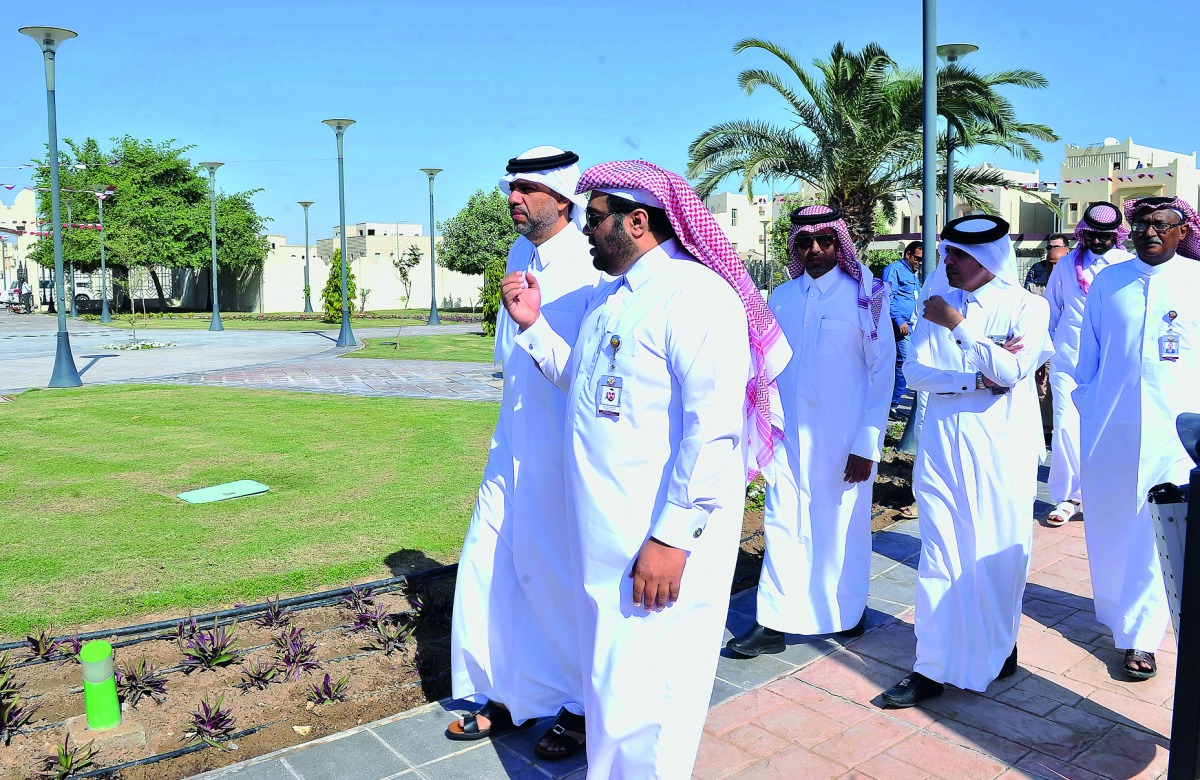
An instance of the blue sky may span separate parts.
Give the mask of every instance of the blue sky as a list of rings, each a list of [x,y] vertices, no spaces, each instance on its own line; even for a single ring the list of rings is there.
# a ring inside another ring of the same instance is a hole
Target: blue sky
[[[349,117],[359,121],[345,135],[347,220],[428,222],[428,190],[422,166],[446,169],[436,180],[438,220],[457,212],[476,189],[493,187],[507,159],[534,145],[551,144],[576,150],[585,164],[639,156],[682,173],[689,141],[715,122],[739,118],[785,119],[780,102],[765,90],[748,97],[735,84],[740,69],[776,66],[766,53],[731,54],[731,46],[742,37],[763,37],[782,43],[802,62],[825,56],[838,39],[855,48],[876,40],[905,66],[920,64],[921,4],[915,0],[741,3],[714,0],[587,3],[565,0],[542,2],[251,0],[79,2],[75,0],[9,0],[0,13],[0,45],[6,78],[6,123],[0,134],[0,166],[15,166],[43,153],[46,138],[44,79],[39,51],[17,28],[26,25],[62,26],[80,33],[60,49],[57,72],[59,137],[102,139],[123,135],[192,144],[192,160],[223,160],[217,183],[221,190],[263,189],[254,200],[273,232],[303,242],[303,217],[296,200],[310,200],[313,238],[329,236],[337,218],[336,146],[322,118]],[[1027,66],[1049,77],[1049,90],[1011,92],[1021,119],[1049,123],[1067,143],[1088,144],[1113,136],[1185,153],[1195,149],[1199,100],[1192,35],[1200,22],[1200,3],[1161,5],[1145,16],[1129,3],[943,0],[939,4],[939,42],[973,42],[982,48],[966,62],[983,71]],[[1062,143],[1044,148],[1043,179],[1057,180]],[[28,184],[27,172],[3,167],[0,183]],[[1031,171],[1033,164],[994,156],[994,164]]]

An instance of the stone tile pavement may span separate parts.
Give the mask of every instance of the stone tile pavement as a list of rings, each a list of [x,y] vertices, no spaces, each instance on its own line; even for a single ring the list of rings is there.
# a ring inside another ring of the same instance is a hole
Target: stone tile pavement
[[[1158,655],[1160,675],[1149,682],[1127,683],[1120,672],[1121,659],[1105,629],[1093,620],[1082,522],[1056,529],[1035,525],[1035,549],[1019,640],[1020,670],[982,695],[953,689],[922,707],[902,711],[881,709],[879,694],[909,671],[916,650],[911,621],[919,543],[915,520],[875,534],[867,634],[844,643],[825,637],[790,637],[786,653],[749,660],[721,658],[694,775],[695,779],[830,778],[866,780],[1036,778],[1043,780],[1124,780],[1165,777],[1175,669],[1174,637],[1169,635]],[[558,765],[534,760],[531,749],[548,722],[483,743],[451,743],[442,732],[462,703],[448,700],[200,776],[206,780],[382,780],[386,778],[560,778],[582,780],[587,771],[581,755]],[[751,588],[732,599],[725,636],[731,636],[752,621],[755,595]]]

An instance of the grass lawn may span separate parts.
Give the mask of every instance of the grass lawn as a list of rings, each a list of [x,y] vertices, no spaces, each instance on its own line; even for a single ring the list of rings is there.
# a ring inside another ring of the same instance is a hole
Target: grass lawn
[[[127,616],[130,623],[147,614],[171,615],[253,601],[278,593],[298,593],[392,575],[389,565],[401,561],[423,568],[455,559],[468,522],[499,407],[486,403],[349,397],[190,387],[102,386],[72,390],[28,391],[0,405],[0,428],[6,435],[3,468],[5,491],[0,517],[0,639],[13,639],[52,623],[57,633],[87,630],[87,621]],[[212,504],[188,505],[175,498],[176,493],[239,479],[253,479],[271,486],[269,494]]]
[[[402,337],[390,339],[364,339],[364,348],[341,356],[348,358],[368,358],[418,360],[434,360],[464,362],[492,363],[494,354],[494,337],[477,334],[453,334],[447,335]]]
[[[298,332],[319,330],[336,331],[341,326],[337,323],[325,323],[318,319],[304,320],[244,320],[222,316],[222,325],[227,330],[264,330]],[[144,319],[138,318],[137,329],[161,329],[208,330],[211,320],[206,316],[196,315],[193,319],[175,319],[151,317]],[[412,317],[384,317],[365,319],[352,318],[352,326],[357,327],[389,327],[398,328],[402,326],[425,325],[427,320],[414,316]],[[123,318],[114,317],[109,326],[120,329],[129,330],[131,325]]]

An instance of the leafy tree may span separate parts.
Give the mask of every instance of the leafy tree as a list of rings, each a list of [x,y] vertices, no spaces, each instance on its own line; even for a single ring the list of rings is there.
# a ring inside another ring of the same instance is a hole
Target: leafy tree
[[[504,264],[509,249],[518,235],[511,221],[507,199],[497,186],[487,193],[479,189],[470,197],[466,206],[454,216],[438,225],[442,239],[437,255],[438,263],[448,269],[470,275],[483,274],[488,266],[498,260]]]
[[[73,223],[99,223],[97,198],[87,191],[98,185],[115,185],[115,192],[104,201],[104,238],[107,264],[126,268],[148,266],[162,306],[166,307],[162,284],[154,267],[200,270],[211,267],[210,204],[208,177],[185,156],[192,146],[178,146],[174,140],[156,143],[127,136],[113,140],[113,147],[106,151],[91,137],[80,143],[64,138],[65,149],[59,149],[64,223],[67,216],[65,205],[70,204]],[[267,218],[258,215],[249,199],[258,190],[236,193],[217,193],[217,258],[220,268],[243,270],[263,263],[268,247],[264,234]],[[99,268],[99,230],[69,229],[63,231],[64,258],[85,272]],[[44,220],[51,213],[48,163],[45,159],[33,161],[39,166],[35,181],[40,190],[37,207]],[[37,263],[53,266],[53,243],[49,238],[36,242],[30,254]]]
[[[423,257],[423,250],[414,243],[403,253],[393,259],[393,264],[402,283],[404,293],[402,302],[403,308],[407,308],[411,296],[412,284],[411,271],[419,264]]]
[[[858,52],[847,51],[842,43],[835,44],[828,59],[814,61],[815,72],[805,68],[780,45],[751,37],[734,45],[735,54],[751,49],[766,50],[786,66],[788,76],[800,85],[798,90],[785,77],[765,69],[747,69],[738,76],[739,85],[751,94],[759,87],[768,87],[783,98],[794,123],[784,126],[757,119],[728,121],[705,130],[689,146],[688,175],[699,179],[695,189],[703,196],[710,194],[729,174],[741,175],[741,189],[752,195],[755,180],[811,185],[841,210],[861,255],[876,233],[875,215],[889,222],[896,214],[895,198],[902,191],[922,186],[922,93],[920,72],[902,69],[878,44],[869,44]],[[983,74],[954,63],[938,70],[938,111],[956,130],[955,150],[979,146],[1002,149],[1033,162],[1042,158],[1032,141],[1053,141],[1059,139],[1048,126],[1017,121],[1011,102],[996,91],[1003,86],[1042,88],[1049,82],[1038,72],[1020,69]],[[955,195],[974,209],[992,209],[979,195],[980,186],[1014,186],[998,169],[966,166],[955,170]],[[938,147],[945,156],[946,133],[941,134]]]
[[[507,199],[497,187],[487,194],[478,189],[459,213],[439,226],[442,233],[442,244],[437,259],[446,268],[468,274],[484,274],[484,283],[480,291],[484,332],[493,336],[500,304],[500,286],[506,266],[508,250],[518,235],[511,221]]]
[[[328,276],[321,295],[324,314],[322,321],[330,323],[341,322],[342,296],[341,268],[342,258],[341,249],[337,247],[334,251]],[[347,306],[348,314],[353,315],[353,305],[357,291],[354,273],[352,267],[347,264]]]

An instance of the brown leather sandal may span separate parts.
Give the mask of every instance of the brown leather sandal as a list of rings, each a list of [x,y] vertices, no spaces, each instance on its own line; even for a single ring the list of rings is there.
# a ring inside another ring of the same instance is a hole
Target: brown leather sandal
[[[477,710],[464,716],[459,720],[452,722],[447,728],[445,734],[448,739],[455,741],[474,741],[484,739],[517,728],[513,722],[509,711],[501,705],[489,702]],[[479,716],[487,718],[490,722],[490,726],[484,729],[480,728],[478,721]]]
[[[1133,649],[1125,650],[1123,670],[1126,675],[1135,680],[1147,680],[1157,675],[1157,666],[1154,653]],[[1139,666],[1138,661],[1149,665],[1149,669],[1144,669]]]

